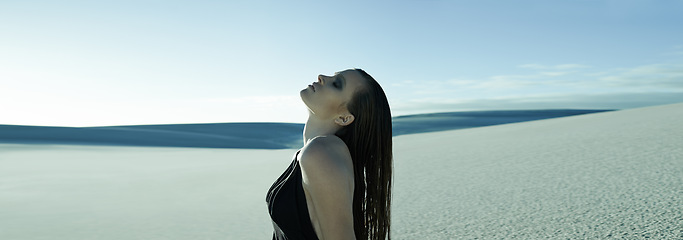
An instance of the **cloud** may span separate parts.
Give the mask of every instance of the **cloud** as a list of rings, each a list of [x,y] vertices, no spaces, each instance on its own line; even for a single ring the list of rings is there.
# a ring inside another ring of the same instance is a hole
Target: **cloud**
[[[683,64],[655,64],[651,65],[645,65],[619,71],[613,74],[601,77],[599,80],[612,87],[633,88],[641,88],[649,89],[656,88],[664,90],[669,90],[676,89],[683,90]]]
[[[525,74],[497,75],[478,80],[456,81],[449,82],[461,88],[474,89],[497,90],[507,89],[511,92],[521,89],[531,90],[536,89],[564,89],[565,92],[578,91],[627,92],[638,92],[657,91],[662,92],[683,90],[683,64],[651,64],[627,68],[609,69],[598,72],[588,72],[584,70],[560,71],[549,71],[539,70],[535,73]]]
[[[557,65],[552,68],[556,69],[567,70],[572,69],[589,68],[590,66],[579,64],[560,64],[562,65]]]
[[[538,64],[525,64],[517,66],[520,68],[537,69],[546,69],[546,66]]]
[[[568,77],[575,72],[562,72],[554,71],[550,72],[546,71],[536,72],[537,73],[527,74],[497,75],[493,76],[477,81],[473,81],[471,85],[461,87],[468,87],[474,89],[489,90],[512,90],[525,89],[529,90],[533,89],[551,87],[556,87],[561,85],[565,85],[571,82],[564,78],[558,78],[561,77]]]
[[[566,75],[572,73],[570,72],[540,72],[540,75],[554,77]]]
[[[453,111],[486,110],[520,110],[543,109],[625,109],[643,107],[683,102],[683,92],[658,93],[652,92],[646,93],[617,93],[595,94],[575,94],[519,96],[499,98],[479,99],[462,100],[448,99],[421,99],[395,104],[400,110],[394,111],[395,115],[403,115],[421,113]]]
[[[402,97],[393,101],[394,112],[407,114],[425,112],[489,109],[584,108],[619,109],[683,102],[683,64],[653,64],[637,66],[628,68],[596,69],[576,64],[568,64],[549,66],[537,64],[524,65],[524,68],[536,70],[528,74],[518,74],[498,75],[477,79],[454,79],[447,81],[431,81],[427,84],[409,84],[404,87],[412,87],[414,93],[420,93]]]
[[[518,65],[519,68],[532,69],[537,69],[550,70],[548,69],[557,70],[569,70],[574,69],[589,68],[590,66],[579,64],[566,64],[552,65],[532,64],[525,64],[521,65]]]

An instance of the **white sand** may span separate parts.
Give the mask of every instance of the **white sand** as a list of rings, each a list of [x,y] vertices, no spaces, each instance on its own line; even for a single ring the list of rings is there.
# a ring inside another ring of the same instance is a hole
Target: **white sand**
[[[490,239],[633,238],[672,239],[683,237],[683,104],[663,106],[471,129],[400,136],[395,138],[395,180],[392,233],[395,239]],[[272,230],[265,203],[265,194],[270,185],[288,165],[295,150],[255,150],[75,146],[2,144],[0,148],[0,239],[269,239]]]
[[[272,228],[267,212],[265,197],[267,190],[291,161],[293,150],[262,150],[118,147],[60,146],[0,145],[0,240],[63,239],[68,240],[85,239],[270,239]]]
[[[638,239],[683,239],[683,104],[664,106],[579,116],[465,130],[396,137],[394,228],[394,236],[398,239],[512,239],[598,239],[615,238]]]

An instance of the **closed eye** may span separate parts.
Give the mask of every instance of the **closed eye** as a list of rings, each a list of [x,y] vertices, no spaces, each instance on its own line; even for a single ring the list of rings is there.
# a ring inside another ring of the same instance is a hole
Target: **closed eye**
[[[334,78],[334,82],[331,84],[336,88],[340,89],[344,88],[344,77],[340,75],[338,75]]]

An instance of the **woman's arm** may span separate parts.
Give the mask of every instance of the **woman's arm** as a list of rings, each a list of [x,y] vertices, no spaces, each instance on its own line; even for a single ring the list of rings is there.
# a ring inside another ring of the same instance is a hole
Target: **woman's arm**
[[[317,234],[323,240],[348,239],[355,239],[353,223],[353,191],[354,185],[353,166],[350,154],[344,142],[335,136],[328,137],[318,137],[312,140],[302,149],[300,161],[303,178],[303,185],[312,203],[313,211],[308,211],[314,213],[313,225],[318,227]]]

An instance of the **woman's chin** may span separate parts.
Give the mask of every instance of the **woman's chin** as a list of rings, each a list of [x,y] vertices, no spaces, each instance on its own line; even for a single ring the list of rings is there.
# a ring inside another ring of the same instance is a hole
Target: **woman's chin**
[[[307,90],[309,89],[304,89],[300,91],[300,97],[303,103],[307,105],[307,98],[308,93]]]

